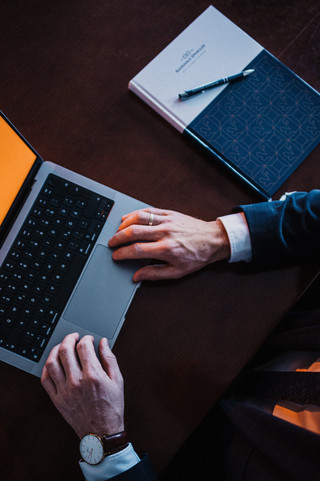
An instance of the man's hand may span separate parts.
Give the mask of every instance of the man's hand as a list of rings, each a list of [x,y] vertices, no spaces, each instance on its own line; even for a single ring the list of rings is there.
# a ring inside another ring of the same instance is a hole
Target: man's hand
[[[230,247],[228,237],[223,226],[220,221],[206,222],[174,211],[151,208],[145,208],[126,215],[122,218],[122,222],[117,232],[109,241],[109,246],[116,249],[113,254],[113,260],[136,259],[156,259],[162,262],[161,264],[146,266],[137,271],[133,277],[134,281],[139,282],[143,280],[156,280],[172,278],[179,278],[187,274],[198,270],[206,265],[230,257]],[[152,225],[149,225],[150,214],[153,214]]]
[[[92,336],[85,336],[78,342],[79,334],[74,333],[65,337],[62,343],[53,348],[43,369],[41,380],[42,384],[56,407],[80,438],[88,432],[110,435],[124,430],[124,403],[123,380],[115,357],[111,351],[105,338],[100,341],[99,350],[100,362],[95,353]]]

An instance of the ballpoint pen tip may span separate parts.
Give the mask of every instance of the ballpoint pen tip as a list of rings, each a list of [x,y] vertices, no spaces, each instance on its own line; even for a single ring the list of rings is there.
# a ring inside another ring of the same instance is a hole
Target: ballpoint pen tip
[[[248,75],[254,72],[256,70],[254,69],[248,69],[244,71],[243,72],[244,76]]]
[[[178,96],[179,100],[183,101],[184,100],[190,97],[189,96],[186,92],[182,92],[184,93],[179,93]]]

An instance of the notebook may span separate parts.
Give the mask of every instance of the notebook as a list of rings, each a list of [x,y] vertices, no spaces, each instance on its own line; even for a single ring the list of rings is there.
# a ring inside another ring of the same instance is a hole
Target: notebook
[[[269,199],[307,156],[320,143],[320,95],[316,91],[214,7],[210,6],[129,82],[129,88],[178,130],[206,151],[230,173],[234,175],[262,198]],[[248,69],[254,69],[253,73],[234,83],[226,83],[183,101],[178,98],[179,93],[241,72]]]
[[[0,343],[0,360],[39,377],[50,350],[71,332],[79,332],[80,336],[90,334],[94,336],[96,348],[101,337],[107,337],[112,348],[124,321],[127,310],[139,285],[131,280],[140,262],[134,261],[117,263],[112,260],[112,252],[107,243],[119,226],[123,215],[136,209],[143,208],[146,204],[53,163],[43,160],[6,117],[0,112]]]

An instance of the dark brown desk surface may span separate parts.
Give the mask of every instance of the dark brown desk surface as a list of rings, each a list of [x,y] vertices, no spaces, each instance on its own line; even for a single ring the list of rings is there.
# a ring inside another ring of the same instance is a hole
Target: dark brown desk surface
[[[54,161],[153,205],[177,210],[208,220],[230,212],[234,204],[254,202],[258,199],[217,167],[214,162],[189,142],[127,90],[127,82],[209,5],[204,0],[97,0],[93,1],[77,0],[2,0],[0,18],[0,47],[1,69],[0,88],[1,108],[45,159]],[[179,281],[142,284],[130,308],[125,324],[114,349],[126,381],[126,411],[127,427],[137,450],[144,449],[148,451],[157,469],[161,471],[240,370],[254,354],[266,336],[312,277],[318,267],[309,264],[257,273],[247,273],[241,268],[218,264]],[[79,455],[77,438],[56,412],[37,379],[2,363],[0,370],[0,471],[4,467],[9,481],[83,479],[77,464]],[[243,0],[216,0],[214,5],[312,85],[319,90],[319,5],[317,0]],[[306,190],[319,186],[318,148],[287,182],[282,190]]]

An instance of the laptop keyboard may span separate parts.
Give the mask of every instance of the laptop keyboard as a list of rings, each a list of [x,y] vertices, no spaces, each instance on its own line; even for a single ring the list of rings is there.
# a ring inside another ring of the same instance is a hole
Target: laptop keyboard
[[[114,202],[109,199],[50,173],[0,269],[0,346],[35,362],[39,361],[74,287],[103,227]]]

